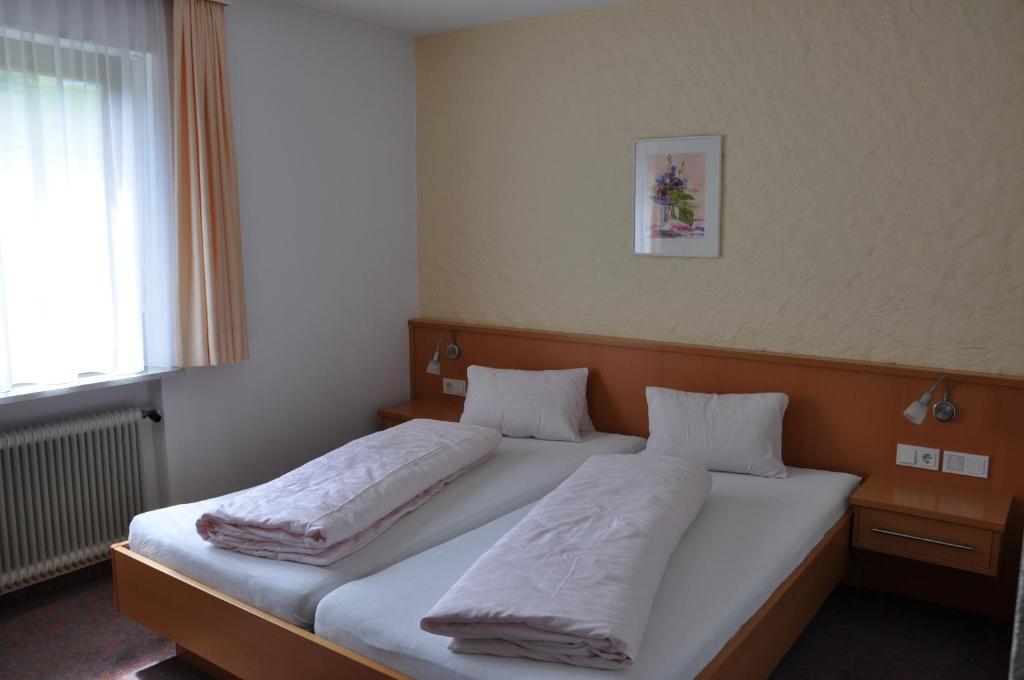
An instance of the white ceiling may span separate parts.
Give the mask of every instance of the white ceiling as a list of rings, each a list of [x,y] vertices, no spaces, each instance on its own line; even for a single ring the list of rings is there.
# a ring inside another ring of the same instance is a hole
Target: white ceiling
[[[433,34],[472,26],[520,18],[572,11],[616,3],[623,0],[286,0],[289,2],[340,15],[345,17],[418,36]]]

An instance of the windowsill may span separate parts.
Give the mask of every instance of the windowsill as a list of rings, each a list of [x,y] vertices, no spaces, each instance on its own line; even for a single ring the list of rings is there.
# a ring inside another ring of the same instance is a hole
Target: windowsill
[[[16,386],[9,391],[0,393],[0,406],[21,401],[58,396],[96,389],[156,380],[182,371],[182,368],[150,368],[139,373],[120,376],[99,375],[82,377],[75,381],[56,385],[26,385]]]

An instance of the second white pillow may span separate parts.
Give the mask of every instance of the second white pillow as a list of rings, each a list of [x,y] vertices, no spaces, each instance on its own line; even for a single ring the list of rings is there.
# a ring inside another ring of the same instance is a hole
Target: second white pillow
[[[467,372],[468,383],[466,401],[460,422],[494,428],[511,437],[531,437],[544,440],[581,442],[580,432],[587,409],[586,392],[588,369],[584,368],[562,370],[530,371],[469,366]]]
[[[651,453],[701,459],[709,470],[779,478],[788,477],[782,460],[781,441],[783,415],[788,404],[788,395],[781,393],[734,394],[704,394],[654,387],[646,387],[650,435],[647,450]]]

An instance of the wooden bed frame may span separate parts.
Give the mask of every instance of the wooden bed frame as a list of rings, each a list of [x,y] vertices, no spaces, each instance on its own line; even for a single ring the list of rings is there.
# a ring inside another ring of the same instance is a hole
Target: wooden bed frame
[[[306,680],[363,680],[404,679],[408,676],[231,597],[130,550],[126,542],[112,546],[116,609],[176,643],[182,659],[217,677],[253,679],[302,678]],[[767,677],[799,635],[846,572],[850,557],[851,516],[849,512],[836,523],[812,551],[699,675],[700,680],[750,680]]]
[[[783,428],[787,464],[868,475],[874,471],[905,478],[925,478],[929,472],[895,467],[893,452],[897,441],[987,453],[998,476],[988,480],[942,479],[948,484],[1024,495],[1024,459],[1017,447],[1024,438],[1024,380],[976,374],[953,374],[955,398],[964,415],[951,425],[929,421],[917,428],[899,417],[904,406],[931,384],[937,370],[582,335],[417,320],[409,321],[410,396],[459,403],[459,398],[442,395],[440,377],[424,373],[441,329],[454,328],[464,355],[456,362],[443,359],[443,375],[462,379],[469,364],[526,369],[590,367],[589,410],[599,430],[646,436],[645,384],[702,392],[784,391],[791,396]],[[124,543],[112,547],[117,609],[177,643],[182,658],[220,677],[337,679],[404,678],[403,674],[315,635],[135,553]],[[702,680],[766,678],[850,567],[850,513],[843,517],[699,675]],[[977,584],[954,572],[923,580],[934,592],[921,592],[917,566],[903,574],[899,564],[885,570],[882,583],[865,583],[940,601],[944,592],[962,592],[996,616],[1004,605],[1012,609],[1016,583]],[[1002,574],[1016,574],[1020,543],[1021,513],[1019,499],[1011,516]]]

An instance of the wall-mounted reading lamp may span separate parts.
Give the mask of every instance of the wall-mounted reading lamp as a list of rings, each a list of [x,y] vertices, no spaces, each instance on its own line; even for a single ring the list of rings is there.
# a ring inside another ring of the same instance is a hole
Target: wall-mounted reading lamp
[[[440,375],[441,371],[440,354],[441,345],[446,335],[450,335],[451,339],[451,343],[446,346],[445,351],[446,357],[451,360],[457,359],[461,355],[461,350],[457,344],[454,332],[449,329],[445,329],[442,333],[438,341],[432,358],[426,368],[427,374]]]
[[[933,386],[918,399],[909,405],[903,413],[904,417],[916,424],[921,425],[927,416],[928,407],[936,390],[940,385],[944,386],[943,398],[933,406],[932,411],[935,418],[941,422],[947,422],[956,418],[957,408],[949,399],[949,379],[948,375],[943,375],[935,382]]]

